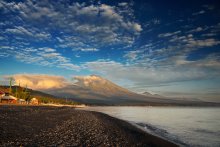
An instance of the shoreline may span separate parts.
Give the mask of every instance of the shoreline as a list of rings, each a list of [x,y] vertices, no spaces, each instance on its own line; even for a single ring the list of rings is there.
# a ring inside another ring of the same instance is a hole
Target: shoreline
[[[93,110],[80,108],[76,108],[79,110],[87,111],[96,112],[102,113],[111,117],[113,117],[120,120],[124,121],[139,129],[147,134],[150,134],[151,135],[167,141],[179,146],[183,145],[187,145],[183,143],[182,142],[178,143],[171,139],[163,136],[164,135],[158,134],[157,134],[153,132],[148,131],[141,125],[139,125],[143,123],[138,122],[125,120],[118,118],[114,116],[112,116],[108,114],[101,112]],[[149,107],[153,107],[151,106],[88,106],[85,108],[94,107],[146,107],[144,108]],[[153,106],[156,107],[168,107],[166,106]],[[172,105],[171,107],[173,107]],[[177,107],[179,107],[178,105]]]
[[[142,130],[143,131],[148,134],[151,134],[152,135],[160,138],[170,142],[179,146],[181,144],[178,144],[175,142],[169,139],[164,137],[161,135],[159,135],[155,133],[150,132],[145,129],[144,128],[144,127],[140,125],[136,122],[132,122],[126,121],[135,127]]]
[[[78,108],[95,107],[161,107],[166,108],[166,107],[168,108],[173,107],[173,108],[177,107],[180,108],[178,107],[185,108],[193,108],[191,107],[198,108],[219,108],[220,106],[220,102],[219,104],[215,106],[211,106],[207,105],[208,106],[204,106],[200,105],[202,106],[196,105],[197,106],[191,105],[157,105],[153,106],[149,105],[87,105],[83,104],[77,105],[58,104],[51,104],[53,103],[45,104],[19,104],[7,103],[9,104],[5,103],[0,103],[0,107],[2,104],[2,106],[6,105],[11,106],[40,106],[38,107],[43,106],[60,107],[65,107]]]
[[[20,106],[4,105],[0,105],[0,131],[2,132],[0,135],[1,138],[0,145],[5,146],[16,146],[20,145],[27,146],[46,146],[50,145],[54,146],[69,146],[67,145],[76,146],[179,146],[171,142],[156,136],[150,134],[138,128],[127,122],[108,115],[99,112],[89,111],[80,110],[69,107],[62,107],[44,106],[40,107],[28,106],[24,107]]]

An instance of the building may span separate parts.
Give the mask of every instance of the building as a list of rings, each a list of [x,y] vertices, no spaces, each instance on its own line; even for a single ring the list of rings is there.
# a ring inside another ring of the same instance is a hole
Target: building
[[[13,103],[13,104],[17,103],[17,100],[19,100],[15,97],[8,94],[10,93],[5,93],[5,95],[1,97],[1,103]]]
[[[1,91],[0,92],[0,98],[4,96],[5,96],[5,92]]]
[[[39,103],[38,99],[36,98],[32,98],[29,102],[29,104],[36,105],[40,104]]]
[[[21,104],[26,104],[26,101],[23,99],[18,99],[18,103]]]

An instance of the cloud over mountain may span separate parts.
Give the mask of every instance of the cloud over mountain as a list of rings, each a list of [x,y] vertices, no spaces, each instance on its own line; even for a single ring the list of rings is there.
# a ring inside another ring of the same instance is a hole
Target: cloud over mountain
[[[19,85],[19,82],[21,86],[25,87],[27,85],[29,89],[30,88],[37,90],[41,90],[52,89],[61,88],[67,86],[69,83],[63,77],[59,76],[46,75],[40,74],[15,74],[17,75],[6,76],[8,77],[12,77],[14,80],[16,85]]]

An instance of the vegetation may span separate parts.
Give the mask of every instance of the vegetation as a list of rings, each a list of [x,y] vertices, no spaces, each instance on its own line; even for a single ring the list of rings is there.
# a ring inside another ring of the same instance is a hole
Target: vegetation
[[[20,81],[18,86],[12,86],[14,82],[13,78],[9,78],[9,86],[1,86],[0,84],[0,90],[11,95],[15,96],[17,98],[22,99],[26,101],[28,101],[32,98],[37,98],[40,103],[44,103],[46,104],[50,103],[57,104],[63,104],[74,105],[81,104],[70,99],[59,98],[52,95],[30,89],[27,88],[27,84],[26,87],[24,87],[20,86]]]
[[[13,86],[11,85],[9,86],[0,86],[0,90],[6,92],[6,93],[10,93],[10,95],[12,95],[20,99],[24,99],[24,100],[28,101],[32,98],[34,97],[38,99],[40,103],[44,103],[46,104],[50,103],[57,104],[63,104],[74,105],[81,104],[70,99],[59,98],[52,95],[48,94],[38,91],[33,90],[26,87],[17,86]]]

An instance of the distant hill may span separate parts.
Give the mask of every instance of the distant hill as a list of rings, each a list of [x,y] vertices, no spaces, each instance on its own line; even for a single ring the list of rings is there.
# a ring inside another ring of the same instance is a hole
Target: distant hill
[[[157,98],[165,98],[165,97],[158,94],[152,94],[148,92],[141,93],[144,94],[142,95],[149,96]]]
[[[174,97],[168,97],[157,94],[152,94],[148,92],[143,92],[142,94],[146,96],[149,96],[157,98],[169,99],[176,100],[189,101],[193,101],[202,102],[202,100],[197,98],[188,98]]]
[[[215,103],[208,103],[192,101],[177,100],[166,98],[161,97],[149,94],[148,95],[138,94],[121,87],[108,80],[96,75],[92,75],[90,76],[79,76],[75,77],[76,83],[67,86],[59,89],[53,89],[47,90],[44,92],[60,97],[67,97],[79,102],[92,105],[182,105],[186,106],[193,105],[215,105]]]
[[[150,96],[154,96],[152,94],[148,92],[144,92],[143,95]]]

